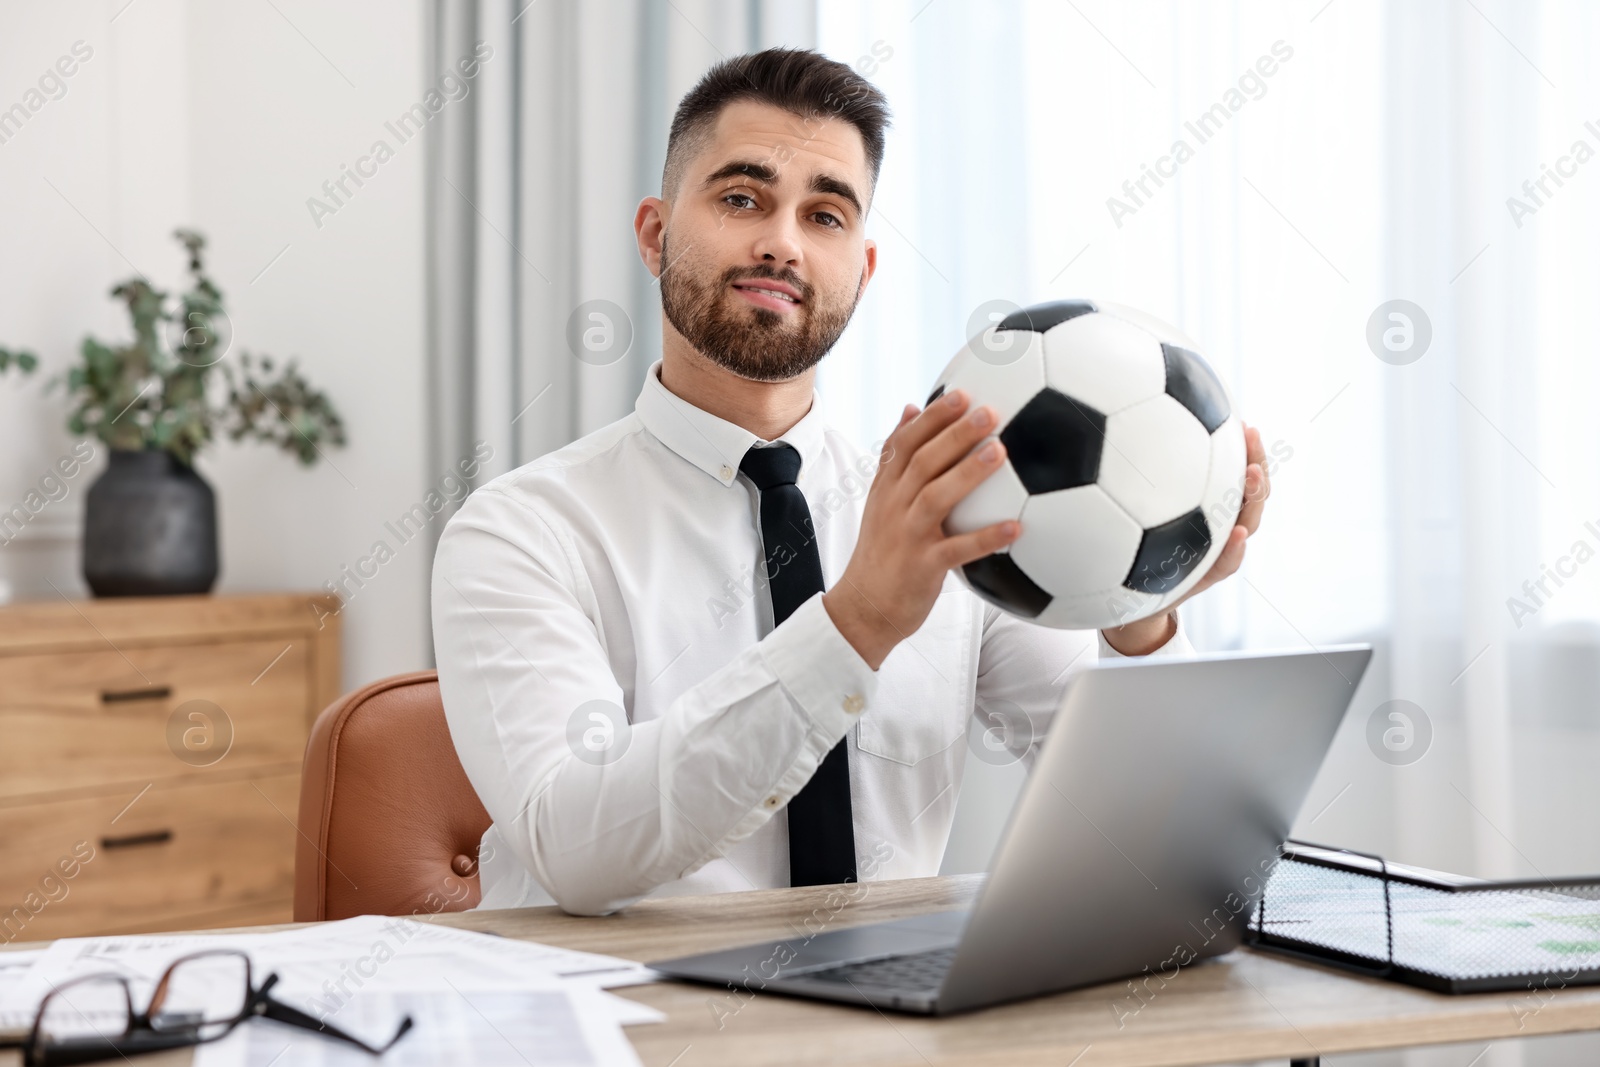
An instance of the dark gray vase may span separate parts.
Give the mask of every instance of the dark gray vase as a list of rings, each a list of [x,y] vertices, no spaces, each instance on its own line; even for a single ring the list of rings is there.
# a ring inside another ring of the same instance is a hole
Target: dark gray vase
[[[195,470],[164,450],[111,450],[108,467],[87,491],[83,548],[83,576],[94,594],[101,597],[197,594],[209,592],[219,572],[215,496],[211,487]]]

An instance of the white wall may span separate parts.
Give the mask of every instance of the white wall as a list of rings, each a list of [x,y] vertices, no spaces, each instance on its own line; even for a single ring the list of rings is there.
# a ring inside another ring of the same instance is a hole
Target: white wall
[[[303,0],[221,5],[192,0],[111,0],[93,5],[8,4],[0,49],[0,110],[20,100],[46,69],[81,39],[94,54],[0,151],[0,346],[33,348],[44,364],[32,380],[0,379],[0,507],[10,508],[69,447],[62,393],[44,394],[43,379],[64,369],[86,331],[110,342],[127,338],[126,314],[106,293],[136,269],[165,289],[181,286],[183,263],[170,234],[176,226],[194,225],[210,238],[208,268],[223,291],[235,326],[235,347],[298,359],[310,379],[330,393],[345,419],[351,444],[314,469],[260,446],[217,443],[198,463],[219,494],[222,564],[217,592],[317,589],[385,538],[396,553],[345,609],[345,686],[427,665],[426,549],[420,540],[402,546],[383,523],[411,507],[445,472],[426,472],[424,460],[423,141],[399,145],[382,125],[419,98],[426,78],[422,4],[362,0],[328,8]],[[86,594],[76,560],[83,492],[103,464],[103,457],[0,554],[0,581],[10,580],[17,599]],[[318,229],[305,203],[383,136],[396,154]]]

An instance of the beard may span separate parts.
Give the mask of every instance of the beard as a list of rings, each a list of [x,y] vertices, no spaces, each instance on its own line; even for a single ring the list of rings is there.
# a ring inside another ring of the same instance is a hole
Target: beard
[[[852,294],[821,294],[790,269],[778,271],[762,267],[737,267],[718,272],[712,269],[697,269],[686,253],[677,260],[669,258],[665,234],[662,240],[662,262],[667,265],[660,277],[663,312],[674,328],[704,357],[745,379],[767,382],[784,381],[800,375],[814,367],[837,341],[852,316],[860,295],[860,287]],[[784,281],[801,295],[797,312],[785,313],[751,305],[732,295],[732,282],[757,279]]]

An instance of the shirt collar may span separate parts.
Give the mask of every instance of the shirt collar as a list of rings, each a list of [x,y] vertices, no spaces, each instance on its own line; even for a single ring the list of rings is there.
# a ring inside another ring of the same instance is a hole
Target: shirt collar
[[[659,375],[663,360],[658,359],[649,367],[635,409],[646,429],[671,450],[726,486],[735,482],[741,461],[749,448],[760,440],[754,433],[699,408],[674,394],[662,384]],[[822,451],[824,427],[819,393],[813,388],[811,404],[806,414],[778,439],[793,445],[800,454],[802,462],[800,480],[804,480]]]

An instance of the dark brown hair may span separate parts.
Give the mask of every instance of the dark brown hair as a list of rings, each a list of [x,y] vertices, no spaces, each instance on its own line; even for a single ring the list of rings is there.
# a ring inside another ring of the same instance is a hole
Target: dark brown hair
[[[885,132],[891,116],[883,93],[847,65],[810,50],[773,48],[759,52],[731,57],[715,64],[681,100],[670,128],[662,184],[662,198],[675,198],[688,162],[703,149],[723,108],[736,101],[748,100],[775,106],[809,121],[836,117],[852,124],[861,135],[873,187],[877,182],[885,147]]]

